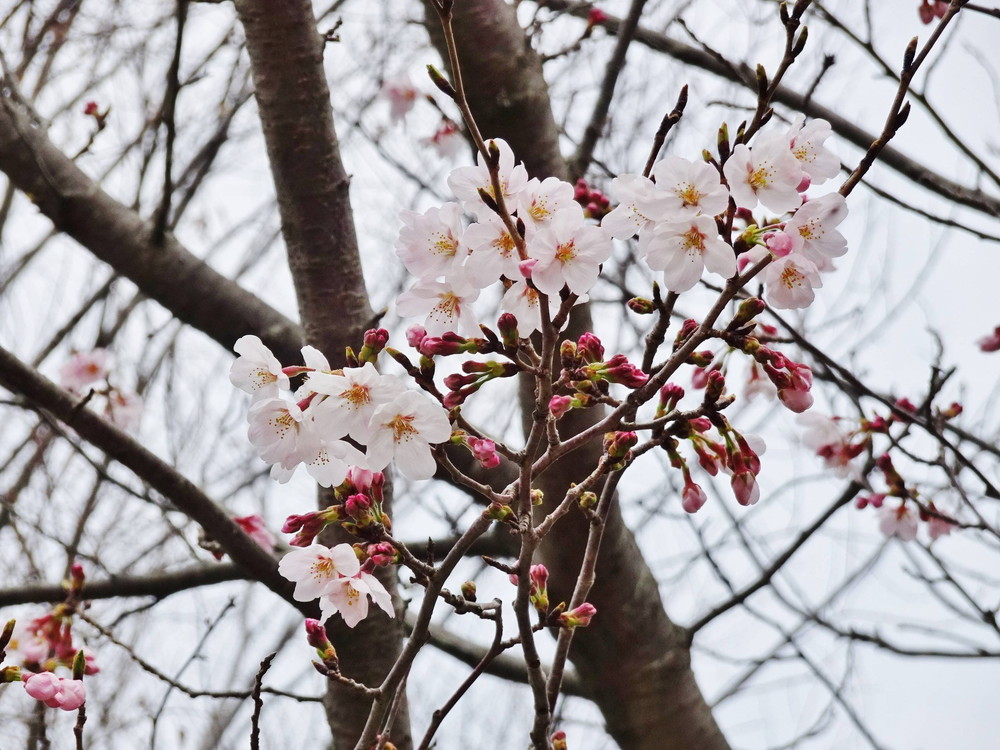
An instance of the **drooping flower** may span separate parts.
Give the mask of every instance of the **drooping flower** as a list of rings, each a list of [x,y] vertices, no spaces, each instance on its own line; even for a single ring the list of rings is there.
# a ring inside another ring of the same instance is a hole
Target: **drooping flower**
[[[803,174],[801,166],[788,147],[788,142],[783,134],[772,132],[758,137],[752,149],[743,144],[737,145],[724,167],[724,174],[729,184],[730,191],[738,206],[749,209],[755,208],[759,202],[775,214],[782,214],[796,209],[802,202],[797,189]]]
[[[296,584],[292,597],[297,601],[310,601],[323,595],[330,584],[335,582],[342,576],[355,576],[360,570],[360,564],[352,546],[346,542],[331,548],[318,544],[314,544],[293,550],[286,554],[279,563],[279,574]]]
[[[90,384],[106,379],[109,369],[110,356],[107,350],[102,348],[97,348],[87,351],[75,352],[69,360],[63,364],[59,371],[59,382],[62,388],[71,392],[78,392]]]
[[[894,507],[885,503],[878,509],[879,515],[879,529],[887,537],[895,536],[904,541],[911,541],[916,538],[918,527],[918,520],[917,515],[904,500]]]
[[[261,459],[270,464],[280,464],[285,469],[291,469],[315,451],[317,439],[308,429],[309,421],[304,419],[302,411],[298,405],[279,398],[267,398],[258,401],[251,407],[248,416],[249,425],[248,438],[257,450]]]
[[[363,571],[354,577],[342,577],[331,582],[320,601],[320,608],[322,615],[320,622],[324,623],[331,615],[339,612],[347,625],[352,628],[368,616],[369,598],[390,617],[395,617],[391,596],[379,580],[372,574]]]
[[[276,543],[276,539],[267,528],[264,520],[262,516],[258,514],[253,514],[245,517],[236,517],[232,520],[238,525],[260,546],[269,552],[274,550]]]
[[[276,398],[280,389],[289,389],[289,378],[282,370],[282,365],[256,335],[246,335],[237,340],[233,348],[240,356],[235,360],[230,370],[230,382],[236,387],[250,394],[257,400]]]
[[[600,272],[600,265],[610,257],[613,245],[606,233],[599,227],[586,224],[582,211],[578,205],[574,206],[557,212],[549,224],[537,232],[529,246],[529,255],[538,261],[531,270],[531,278],[538,290],[550,295],[556,295],[565,284],[573,292],[579,295],[586,294],[597,280]]]
[[[409,272],[419,279],[432,280],[442,276],[450,279],[461,266],[468,252],[462,243],[463,228],[462,223],[462,208],[456,203],[450,202],[438,207],[432,207],[422,214],[411,211],[401,211],[400,216],[404,225],[395,244],[397,254]]]
[[[143,399],[135,393],[122,391],[116,388],[109,390],[105,407],[105,415],[107,419],[124,431],[133,431],[138,428],[143,411]]]
[[[413,480],[430,478],[434,473],[436,465],[430,449],[431,445],[447,441],[451,435],[451,428],[447,413],[442,407],[415,391],[406,391],[377,409],[373,415],[370,424],[372,432],[368,445],[368,464],[371,469],[380,470],[393,460],[404,475]]]
[[[694,216],[683,221],[667,222],[657,225],[647,246],[645,259],[650,268],[664,271],[664,284],[671,292],[683,292],[693,287],[700,279],[706,267],[713,273],[717,273],[727,279],[735,275],[737,268],[736,259],[732,248],[720,239],[715,219],[709,216]]]
[[[773,307],[779,309],[801,309],[809,306],[815,299],[814,289],[823,287],[816,265],[801,254],[794,253],[776,259],[762,271],[762,279],[765,286],[768,303]]]
[[[663,206],[668,220],[677,221],[691,218],[700,213],[711,217],[720,213],[728,207],[729,192],[721,182],[717,169],[702,161],[696,162],[675,156],[667,156],[653,165],[651,173],[655,178],[656,186],[666,197]]]
[[[439,336],[448,332],[454,332],[467,337],[474,337],[482,334],[472,310],[472,304],[478,297],[480,291],[463,280],[456,280],[452,283],[444,283],[433,281],[419,281],[408,290],[397,296],[397,310],[400,315],[406,317],[417,317],[425,315],[424,326],[430,336]]]

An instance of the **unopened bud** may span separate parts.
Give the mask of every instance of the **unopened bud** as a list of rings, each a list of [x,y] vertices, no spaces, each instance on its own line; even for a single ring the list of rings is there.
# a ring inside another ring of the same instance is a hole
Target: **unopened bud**
[[[592,604],[585,602],[574,609],[563,613],[558,617],[558,621],[561,626],[569,629],[573,629],[579,627],[587,627],[598,610]]]
[[[592,491],[585,491],[580,494],[578,501],[581,508],[591,508],[597,505],[598,499],[597,494]]]
[[[632,312],[642,315],[652,314],[655,310],[654,303],[648,299],[640,297],[635,297],[628,300],[627,305]]]
[[[464,599],[470,602],[476,602],[477,598],[477,588],[476,583],[470,580],[462,583],[460,590]]]

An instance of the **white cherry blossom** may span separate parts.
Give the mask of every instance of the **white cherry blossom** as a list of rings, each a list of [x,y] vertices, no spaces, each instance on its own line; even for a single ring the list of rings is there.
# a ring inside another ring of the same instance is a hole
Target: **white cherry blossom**
[[[447,332],[454,332],[467,337],[482,336],[471,305],[478,297],[480,291],[464,280],[455,280],[454,284],[431,281],[420,281],[397,297],[397,310],[400,315],[406,317],[415,317],[426,316],[423,325],[430,336],[439,336]]]
[[[683,292],[693,287],[700,279],[705,268],[728,279],[737,273],[737,264],[733,249],[720,239],[715,220],[712,216],[695,216],[685,221],[667,222],[658,224],[646,247],[646,261],[650,268],[664,271],[664,283],[667,289],[673,292]]]
[[[797,189],[803,174],[800,164],[788,148],[788,141],[782,134],[768,133],[758,137],[752,149],[743,144],[738,144],[724,166],[724,174],[729,184],[730,191],[738,206],[753,209],[760,203],[769,210],[777,214],[782,214],[796,209],[802,202]]]
[[[848,210],[845,198],[838,193],[832,193],[821,197],[810,200],[803,204],[785,224],[785,231],[792,239],[792,252],[801,252],[808,258],[818,265],[825,260],[844,255],[847,251],[846,239],[835,229],[846,217]]]
[[[549,177],[540,182],[536,177],[529,180],[524,190],[519,194],[517,204],[517,215],[528,225],[540,227],[549,223],[557,211],[570,207],[574,204],[574,188],[571,184],[555,177]]]
[[[550,295],[558,294],[564,284],[575,294],[586,294],[597,280],[600,270],[600,265],[611,256],[612,244],[607,234],[599,227],[587,224],[581,208],[578,206],[557,211],[550,224],[535,234],[529,247],[529,255],[538,261],[531,270],[531,278],[538,290]]]
[[[331,615],[339,612],[347,626],[352,628],[368,616],[369,598],[390,617],[395,617],[390,594],[376,577],[369,573],[363,572],[354,577],[340,578],[330,583],[325,594],[320,600],[321,617],[319,622],[324,623]]]
[[[501,301],[501,309],[514,315],[518,322],[519,333],[523,336],[527,336],[541,328],[541,303],[543,296],[536,290],[529,287],[525,281],[517,281],[506,290]],[[559,298],[554,295],[545,297],[548,301],[550,319],[557,314],[559,307]]]
[[[786,135],[792,155],[799,161],[802,171],[808,175],[813,184],[820,184],[836,176],[840,169],[840,161],[836,156],[823,146],[823,142],[832,134],[832,127],[828,121],[821,119],[815,119],[806,124],[803,115],[799,114],[795,118]]]
[[[469,283],[480,289],[488,287],[499,280],[501,275],[514,279],[520,278],[518,266],[520,260],[515,241],[499,216],[492,214],[483,220],[468,227],[463,238],[470,251],[465,260],[465,276]]]
[[[81,391],[84,387],[108,377],[110,358],[108,351],[102,348],[96,348],[92,350],[75,352],[72,356],[59,370],[59,383],[63,389],[73,392]]]
[[[256,335],[246,335],[237,340],[233,348],[240,356],[235,360],[230,369],[230,381],[236,387],[250,394],[256,399],[275,398],[278,394],[279,388],[289,389],[289,377],[282,372],[282,365]]]
[[[431,208],[422,214],[411,211],[402,211],[400,217],[404,223],[395,246],[397,254],[409,272],[419,279],[435,279],[442,276],[449,277],[460,267],[468,251],[462,244],[463,227],[462,222],[463,209],[456,203],[450,202],[438,207]]]
[[[343,482],[351,466],[365,466],[366,456],[355,447],[341,440],[329,440],[319,439],[315,448],[302,454],[301,462],[305,464],[307,472],[321,487],[335,487]],[[270,477],[280,483],[287,483],[294,474],[299,464],[286,468],[281,464],[274,464],[271,468]]]
[[[477,155],[477,166],[459,167],[452,171],[447,180],[450,189],[462,202],[466,209],[481,219],[494,213],[482,200],[478,191],[482,188],[491,198],[496,198],[486,161],[481,153]],[[528,174],[522,163],[515,166],[515,157],[509,145],[501,139],[493,139],[486,142],[487,148],[494,143],[499,151],[499,182],[504,201],[509,211],[515,210],[518,195],[528,184]]]
[[[316,422],[319,433],[326,439],[339,438],[346,434],[361,442],[366,442],[369,436],[369,422],[377,407],[392,400],[404,390],[403,382],[392,376],[379,374],[372,363],[365,363],[362,367],[342,369],[342,374],[328,373],[311,373],[306,382],[307,388],[326,397],[309,411]]]
[[[316,449],[317,439],[308,429],[308,423],[298,405],[279,398],[268,398],[259,401],[251,406],[248,416],[249,425],[248,438],[257,450],[261,459],[270,464],[281,464],[284,469],[292,469],[306,457],[312,455]]]
[[[809,259],[798,253],[793,253],[774,260],[762,271],[762,280],[765,286],[768,304],[777,309],[799,309],[807,307],[812,303],[815,297],[814,289],[823,287],[817,267]]]
[[[657,185],[647,178],[640,175],[624,174],[615,178],[611,184],[611,193],[619,202],[618,206],[602,218],[601,227],[615,239],[627,239],[651,227],[654,222],[665,219],[671,200],[671,196],[658,189]]]
[[[331,548],[318,544],[313,544],[306,547],[294,549],[283,557],[278,566],[279,572],[285,578],[296,583],[293,598],[297,601],[310,601],[323,595],[328,588],[344,576],[350,577],[359,574],[360,564],[351,544],[343,543]]]
[[[680,220],[692,217],[700,213],[712,216],[719,214],[727,208],[729,199],[729,192],[721,182],[718,169],[702,161],[696,162],[674,156],[668,156],[653,165],[651,173],[655,179],[657,189],[666,196],[664,207],[670,220]]]
[[[393,460],[405,476],[413,480],[430,478],[434,473],[436,465],[429,446],[447,441],[451,435],[451,428],[447,414],[443,407],[417,392],[406,391],[376,410],[371,421],[372,435],[368,443],[368,469],[381,470]]]

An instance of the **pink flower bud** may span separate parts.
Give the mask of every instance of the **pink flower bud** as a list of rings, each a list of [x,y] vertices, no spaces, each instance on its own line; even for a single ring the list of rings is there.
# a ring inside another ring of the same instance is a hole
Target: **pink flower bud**
[[[997,326],[992,334],[979,339],[976,343],[982,352],[987,353],[1000,351],[1000,326]]]
[[[589,364],[604,361],[604,348],[601,342],[597,336],[590,332],[586,332],[579,337],[577,344],[577,355]]]
[[[673,383],[668,383],[661,388],[659,393],[660,397],[659,410],[666,413],[674,410],[678,403],[685,393],[683,388]]]
[[[378,542],[367,546],[366,551],[368,558],[378,566],[385,566],[393,563],[396,558],[396,549],[388,542]]]
[[[707,500],[707,496],[703,489],[696,483],[690,482],[685,485],[682,494],[682,508],[689,513],[695,513],[704,505]]]
[[[561,626],[571,629],[578,627],[587,627],[598,610],[592,604],[585,602],[574,609],[561,614],[558,619]]]
[[[765,237],[765,243],[768,248],[775,257],[783,257],[789,254],[793,248],[793,240],[790,235],[782,231],[777,231],[769,234]]]
[[[811,185],[811,177],[807,174],[803,172],[803,176],[801,180],[796,189],[798,193],[803,193],[808,190]]]
[[[922,23],[929,24],[933,21],[935,14],[935,10],[933,6],[925,0],[918,8],[918,14]]]
[[[549,412],[557,419],[561,418],[571,408],[572,400],[570,396],[553,396],[549,403]]]
[[[589,26],[595,26],[605,24],[608,20],[608,15],[602,10],[593,6],[589,12],[587,21]]]
[[[754,504],[759,500],[760,492],[755,476],[749,471],[743,471],[733,475],[731,482],[732,488],[737,501],[742,505],[748,506]]]
[[[427,335],[427,331],[423,326],[417,325],[413,325],[406,329],[406,339],[409,345],[415,349],[419,348],[420,344]]]
[[[44,703],[49,707],[70,711],[78,709],[86,701],[86,692],[82,680],[73,680],[58,677],[49,671],[33,674],[24,679],[25,691],[32,697]]]
[[[530,279],[534,266],[538,263],[537,259],[528,258],[519,262],[518,267],[521,274],[525,279]]]
[[[252,539],[260,546],[269,552],[273,550],[276,544],[276,539],[266,527],[264,520],[258,513],[244,517],[238,517],[233,519],[235,523],[241,527],[248,536]]]
[[[627,361],[626,356],[618,354],[606,362],[602,375],[608,381],[624,385],[630,388],[638,388],[645,384],[649,378],[647,374]]]

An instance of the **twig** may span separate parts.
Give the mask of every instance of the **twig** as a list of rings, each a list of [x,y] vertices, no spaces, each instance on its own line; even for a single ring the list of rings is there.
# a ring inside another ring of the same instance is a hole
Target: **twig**
[[[251,718],[251,727],[250,744],[251,750],[259,750],[259,722],[260,716],[263,706],[263,701],[261,697],[263,679],[277,653],[273,652],[263,659],[260,664],[260,668],[255,677],[254,683],[251,696],[254,704],[254,708]]]

